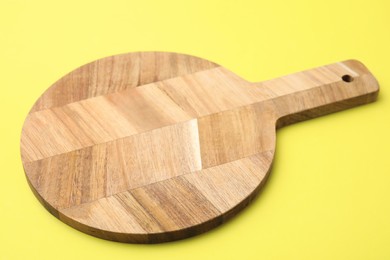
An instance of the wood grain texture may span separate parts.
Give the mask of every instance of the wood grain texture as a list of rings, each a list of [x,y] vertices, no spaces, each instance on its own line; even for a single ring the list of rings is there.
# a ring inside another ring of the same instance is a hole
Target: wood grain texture
[[[336,63],[258,83],[248,82],[217,64],[195,57],[176,53],[148,52],[126,54],[109,57],[85,65],[63,77],[44,93],[34,105],[24,123],[21,139],[21,156],[26,175],[31,188],[42,204],[54,215],[67,224],[88,234],[109,240],[138,243],[154,243],[186,238],[206,231],[224,222],[236,214],[251,201],[265,182],[270,171],[275,151],[275,128],[374,101],[380,89],[374,77],[360,62],[353,60]]]

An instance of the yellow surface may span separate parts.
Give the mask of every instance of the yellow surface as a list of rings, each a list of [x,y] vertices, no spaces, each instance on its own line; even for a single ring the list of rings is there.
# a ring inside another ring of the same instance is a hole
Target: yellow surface
[[[0,0],[0,85],[1,89],[0,212],[0,259],[274,259],[390,259],[390,161],[389,157],[390,137],[390,26],[390,1],[342,1],[338,0],[318,1],[244,1],[213,0],[169,1],[75,1],[54,1]],[[196,55],[217,62],[249,80],[259,81],[350,58],[362,60],[380,81],[381,89],[379,100],[374,103],[281,129],[277,134],[277,156],[270,179],[260,196],[245,210],[230,222],[203,235],[177,242],[155,245],[139,245],[115,243],[88,236],[69,227],[50,215],[38,202],[30,190],[25,179],[19,155],[19,139],[23,120],[34,102],[46,88],[66,73],[87,62],[112,54],[148,50],[171,51]]]

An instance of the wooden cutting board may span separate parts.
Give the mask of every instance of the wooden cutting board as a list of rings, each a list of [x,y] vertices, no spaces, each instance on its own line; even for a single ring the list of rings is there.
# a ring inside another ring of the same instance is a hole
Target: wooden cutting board
[[[275,131],[278,127],[374,101],[377,96],[379,88],[377,81],[364,65],[354,60],[345,61],[259,83],[248,82],[226,69],[214,63],[195,57],[181,54],[156,52],[141,52],[114,56],[98,60],[83,66],[63,77],[48,89],[33,106],[24,124],[21,139],[21,155],[27,179],[34,193],[43,205],[55,216],[72,227],[94,236],[115,241],[141,243],[154,243],[186,238],[206,231],[224,222],[236,214],[252,200],[264,183],[270,171],[275,151]]]

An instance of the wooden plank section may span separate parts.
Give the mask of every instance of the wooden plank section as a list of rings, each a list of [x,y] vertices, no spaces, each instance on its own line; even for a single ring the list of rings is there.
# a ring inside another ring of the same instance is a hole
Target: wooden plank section
[[[109,230],[113,232],[143,233],[150,232],[160,232],[165,231],[154,218],[148,213],[129,192],[123,192],[114,196],[112,196],[103,198],[77,206],[60,210],[62,214],[72,218],[83,224],[102,230]]]
[[[132,190],[131,193],[142,206],[144,208],[163,226],[166,231],[173,231],[179,229],[183,229],[200,224],[210,219],[215,218],[221,214],[195,187],[182,178],[178,177],[151,185],[148,185],[138,189]]]
[[[218,65],[209,61],[186,55],[174,53],[154,52],[144,52],[140,53],[130,53],[108,57],[87,64],[66,75],[49,88],[34,105],[30,112],[34,112],[63,105],[74,102],[127,89],[136,87],[151,83],[218,67]]]
[[[25,168],[28,173],[31,182],[41,196],[54,207],[69,207],[121,192],[133,188],[156,182],[179,175],[200,170],[202,167],[201,163],[197,121],[193,120],[185,123],[158,129],[134,136],[99,145],[25,164]]]
[[[227,110],[261,101],[267,99],[262,91],[255,92],[251,93],[252,85],[223,68],[219,67],[214,69],[191,75],[180,77],[166,81],[162,81],[159,87],[165,93],[189,114],[195,117],[199,117]]]
[[[272,104],[266,103],[242,107],[232,110],[225,111],[208,116],[199,118],[199,132],[202,162],[204,168],[206,168],[242,158],[266,151],[273,150],[275,143],[275,129],[274,129],[276,118],[272,110]]]
[[[273,160],[273,151],[268,151],[228,163],[206,169],[194,174],[187,174],[182,176],[192,184],[221,212],[227,212],[229,211],[241,203],[257,189],[265,180]]]
[[[226,221],[249,203],[263,186],[271,168],[275,147],[275,131],[277,127],[374,101],[380,89],[375,78],[361,63],[352,60],[333,64],[259,83],[252,83],[211,62],[190,56],[170,53],[136,53],[109,57],[86,65],[69,74],[55,84],[39,99],[26,120],[22,130],[21,151],[23,164],[30,187],[43,205],[54,215],[66,223],[88,234],[116,241],[142,243],[164,242],[192,236],[206,231]]]

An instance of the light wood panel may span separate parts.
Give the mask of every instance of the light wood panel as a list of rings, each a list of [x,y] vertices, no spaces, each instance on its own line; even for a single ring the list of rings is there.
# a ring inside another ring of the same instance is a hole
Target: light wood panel
[[[352,60],[336,63],[258,83],[248,82],[226,69],[211,62],[191,56],[172,53],[156,53],[150,52],[125,54],[102,59],[83,66],[60,79],[40,97],[27,117],[22,131],[21,142],[22,161],[28,181],[35,195],[50,212],[64,222],[88,234],[116,241],[140,243],[152,243],[176,240],[204,232],[222,223],[236,214],[251,201],[265,182],[270,171],[275,150],[275,129],[281,126],[374,101],[378,93],[379,87],[374,77],[360,62]]]

